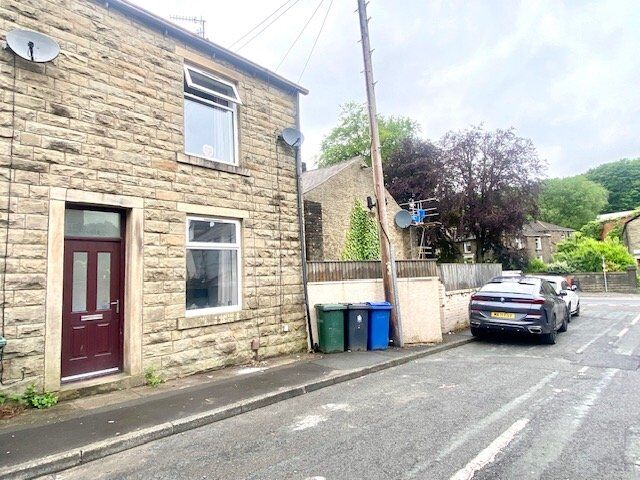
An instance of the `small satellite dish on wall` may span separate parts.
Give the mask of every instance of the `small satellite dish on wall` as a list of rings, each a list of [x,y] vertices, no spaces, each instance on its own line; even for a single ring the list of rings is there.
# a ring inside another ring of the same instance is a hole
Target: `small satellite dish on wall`
[[[56,58],[60,52],[60,48],[57,42],[48,36],[38,32],[22,29],[16,29],[7,33],[6,38],[7,46],[17,55],[26,60],[38,63],[46,63]]]
[[[400,210],[395,214],[394,219],[396,226],[402,229],[408,228],[412,222],[412,217],[410,212],[406,210]]]
[[[292,128],[285,128],[282,132],[281,137],[285,143],[292,147],[299,147],[302,143],[304,141],[304,137],[300,131],[296,129]]]

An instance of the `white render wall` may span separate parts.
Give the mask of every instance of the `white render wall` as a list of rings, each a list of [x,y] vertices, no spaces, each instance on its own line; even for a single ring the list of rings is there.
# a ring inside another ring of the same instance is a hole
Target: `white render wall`
[[[398,294],[400,306],[401,318],[405,344],[430,343],[438,343],[442,341],[441,318],[440,282],[435,276],[426,278],[408,278],[398,279]],[[367,279],[365,280],[351,280],[331,282],[316,282],[308,284],[308,296],[311,318],[313,342],[317,344],[317,323],[315,305],[325,303],[350,303],[373,301],[384,301],[384,291],[381,279]]]

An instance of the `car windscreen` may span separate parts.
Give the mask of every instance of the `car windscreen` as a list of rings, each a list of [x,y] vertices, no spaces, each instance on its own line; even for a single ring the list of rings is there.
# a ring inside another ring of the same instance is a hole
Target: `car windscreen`
[[[555,291],[556,293],[560,292],[560,289],[558,283],[555,283],[557,282],[551,280],[547,280],[550,285]]]
[[[539,292],[539,285],[536,283],[512,282],[497,282],[485,284],[479,291],[481,292],[512,293],[529,294],[534,295]]]

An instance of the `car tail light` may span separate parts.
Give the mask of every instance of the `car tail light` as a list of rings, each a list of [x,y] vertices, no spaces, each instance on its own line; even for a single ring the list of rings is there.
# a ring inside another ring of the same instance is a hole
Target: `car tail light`
[[[512,300],[516,303],[535,304],[539,304],[541,305],[545,303],[545,300],[542,298],[536,298],[534,299],[514,299]]]
[[[479,295],[472,295],[471,298],[471,300],[476,301],[491,301],[492,299],[492,297],[485,296]]]

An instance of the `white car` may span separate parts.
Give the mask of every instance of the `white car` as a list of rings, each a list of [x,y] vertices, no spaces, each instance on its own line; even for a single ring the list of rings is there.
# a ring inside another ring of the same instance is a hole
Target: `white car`
[[[549,276],[546,275],[537,277],[548,281],[558,295],[562,297],[569,309],[571,315],[579,316],[580,312],[580,299],[576,291],[577,287],[574,285],[570,286],[564,277],[560,276]]]

